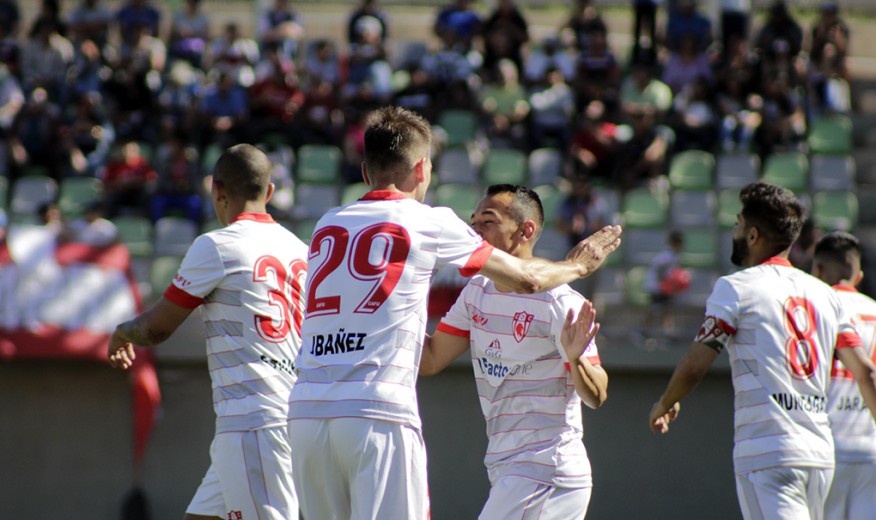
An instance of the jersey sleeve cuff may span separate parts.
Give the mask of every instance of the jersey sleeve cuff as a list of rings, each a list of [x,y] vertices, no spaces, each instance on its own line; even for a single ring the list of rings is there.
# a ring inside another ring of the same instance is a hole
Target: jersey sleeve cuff
[[[842,348],[855,347],[862,346],[862,342],[860,337],[857,333],[853,332],[844,332],[837,335],[836,346],[837,349]]]
[[[470,256],[464,267],[459,269],[459,273],[464,277],[470,277],[478,273],[486,263],[492,253],[494,247],[484,240],[481,244]]]
[[[204,299],[192,295],[186,292],[174,285],[170,284],[163,295],[169,301],[183,308],[194,309],[203,303]]]
[[[467,338],[471,337],[470,336],[470,331],[457,328],[450,325],[444,322],[440,322],[435,330],[442,332],[455,336]]]

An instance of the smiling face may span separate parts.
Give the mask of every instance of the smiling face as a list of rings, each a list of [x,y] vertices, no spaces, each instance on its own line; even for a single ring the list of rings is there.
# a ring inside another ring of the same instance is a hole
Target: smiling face
[[[505,192],[483,198],[479,203],[472,217],[472,228],[488,242],[496,248],[511,255],[520,246],[523,234],[522,223],[515,218],[512,206],[514,199],[513,194]]]

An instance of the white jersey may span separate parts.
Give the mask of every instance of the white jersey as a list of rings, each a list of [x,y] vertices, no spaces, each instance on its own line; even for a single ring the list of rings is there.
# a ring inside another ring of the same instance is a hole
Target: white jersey
[[[567,312],[573,308],[577,314],[584,298],[566,284],[545,292],[528,295],[498,292],[493,282],[480,275],[472,279],[437,328],[442,332],[470,338],[470,349],[481,406],[486,420],[489,443],[485,459],[491,484],[506,476],[518,476],[561,487],[586,487],[591,485],[591,468],[583,440],[581,403],[568,370],[568,360],[559,339]],[[583,351],[592,364],[599,364],[598,352],[594,342]]]
[[[864,402],[854,377],[836,357],[831,373],[831,383],[828,394],[829,417],[834,437],[837,462],[860,463],[876,463],[876,425],[869,410]],[[833,286],[838,292],[841,302],[852,315],[852,320],[860,336],[867,355],[876,362],[876,301],[858,292],[853,288],[844,286]]]
[[[289,393],[296,379],[293,362],[300,347],[300,329],[303,301],[301,290],[306,272],[306,245],[266,214],[242,213],[226,227],[199,236],[190,247],[173,281],[164,294],[165,298],[183,307],[194,308],[201,305],[206,334],[208,367],[212,378],[214,406],[217,417],[217,433],[252,430],[265,427],[285,425]]]
[[[860,340],[836,294],[830,287],[811,275],[792,267],[786,259],[775,258],[719,279],[707,301],[705,322],[696,339],[703,343],[718,341],[726,346],[730,357],[735,399],[735,435],[734,464],[737,474],[779,466],[834,468],[834,449],[827,413],[827,391],[834,348],[860,345]]]
[[[299,379],[291,395],[289,420],[358,417],[402,423],[420,429],[420,422],[415,389],[427,319],[427,297],[433,272],[442,265],[454,265],[467,277],[482,269],[493,249],[448,208],[433,208],[391,191],[372,191],[359,201],[329,211],[317,224],[310,247],[306,311],[302,332],[302,348],[298,358]]]

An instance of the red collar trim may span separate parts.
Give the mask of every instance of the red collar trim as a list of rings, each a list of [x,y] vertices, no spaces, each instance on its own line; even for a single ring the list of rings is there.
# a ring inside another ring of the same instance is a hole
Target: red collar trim
[[[763,261],[760,265],[776,265],[788,267],[793,267],[789,260],[785,258],[779,257],[772,257]]]
[[[407,198],[405,195],[400,192],[391,190],[375,190],[367,193],[362,197],[358,200],[366,201],[371,200],[401,200]]]
[[[833,289],[839,291],[845,292],[856,293],[858,292],[856,288],[850,286],[837,284],[832,286]]]
[[[254,213],[246,212],[240,214],[233,219],[229,222],[232,223],[245,220],[258,222],[261,223],[275,223],[275,222],[271,215],[266,213]]]

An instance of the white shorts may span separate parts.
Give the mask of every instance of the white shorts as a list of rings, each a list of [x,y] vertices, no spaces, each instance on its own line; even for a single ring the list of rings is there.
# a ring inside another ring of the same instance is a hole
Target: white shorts
[[[825,504],[825,519],[830,520],[872,520],[876,514],[876,463],[845,463],[837,462],[833,482]]]
[[[498,479],[491,488],[489,496],[479,516],[479,520],[503,520],[508,519],[533,520],[558,520],[581,519],[585,517],[591,496],[592,488],[561,488],[521,477],[509,476]]]
[[[304,517],[310,519],[378,520],[394,519],[425,520],[429,515],[425,446],[420,432],[408,426],[384,421],[361,418],[336,418],[324,420],[298,419],[289,422],[289,434],[295,446],[292,463],[295,474],[306,476],[295,481]]]
[[[185,512],[189,514],[235,519],[286,520],[298,517],[298,502],[292,482],[291,457],[286,427],[272,427],[252,431],[221,433],[216,435],[210,447],[211,464],[201,484]]]
[[[825,500],[833,477],[833,469],[820,468],[777,467],[736,475],[736,487],[744,520],[822,520]]]

